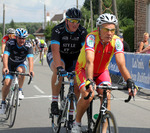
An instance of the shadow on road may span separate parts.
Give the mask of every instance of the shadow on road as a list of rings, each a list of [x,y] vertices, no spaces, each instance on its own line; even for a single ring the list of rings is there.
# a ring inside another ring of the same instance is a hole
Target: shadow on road
[[[49,127],[36,127],[34,128],[26,128],[12,129],[14,128],[8,129],[9,128],[5,129],[0,129],[0,133],[51,133],[52,131],[53,130]],[[128,127],[119,127],[119,133],[150,133],[150,128],[136,128],[132,127],[134,128]],[[60,133],[65,133],[65,129],[63,128],[62,127]]]

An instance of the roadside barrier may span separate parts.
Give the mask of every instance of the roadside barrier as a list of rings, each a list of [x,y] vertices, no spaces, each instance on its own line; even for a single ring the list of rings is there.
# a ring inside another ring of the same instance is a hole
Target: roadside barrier
[[[125,52],[126,66],[130,73],[132,78],[135,82],[136,85],[143,88],[148,89],[150,89],[150,54],[138,54]],[[115,60],[115,56],[114,55],[110,63],[109,68],[110,74],[117,76],[120,78],[121,78],[121,73],[120,73]]]

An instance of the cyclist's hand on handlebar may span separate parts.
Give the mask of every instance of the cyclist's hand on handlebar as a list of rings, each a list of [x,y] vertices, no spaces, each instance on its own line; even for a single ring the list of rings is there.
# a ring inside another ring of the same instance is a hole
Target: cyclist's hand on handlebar
[[[59,75],[63,77],[67,76],[67,72],[62,66],[58,66],[60,67],[57,67],[57,75]]]
[[[3,75],[8,74],[9,73],[9,69],[7,68],[3,68],[2,73],[3,71]]]
[[[35,72],[31,71],[29,73],[30,76],[34,77],[34,73]]]
[[[92,92],[93,92],[95,88],[96,91],[96,86],[95,82],[91,79],[87,79],[85,83],[85,87],[87,91],[88,89]]]
[[[135,84],[133,80],[132,79],[128,79],[127,82],[127,86],[129,94],[129,95],[134,97],[136,95],[138,88]]]

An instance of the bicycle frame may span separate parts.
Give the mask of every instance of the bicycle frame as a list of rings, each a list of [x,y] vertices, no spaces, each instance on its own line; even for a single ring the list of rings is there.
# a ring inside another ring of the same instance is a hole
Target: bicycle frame
[[[56,124],[54,122],[54,115],[52,114],[50,114],[50,118],[52,118],[52,127],[53,131],[59,133],[61,123],[64,123],[64,127],[66,127],[66,129],[67,133],[70,129],[68,125],[69,119],[69,112],[71,108],[71,105],[73,105],[74,113],[75,116],[76,114],[76,101],[77,103],[76,97],[74,93],[74,81],[73,76],[74,78],[74,73],[72,72],[69,73],[68,71],[68,75],[70,75],[66,78],[68,78],[68,81],[64,81],[64,80],[63,78],[62,85],[60,95],[60,110],[61,114],[60,112],[59,116],[57,116],[58,119]],[[67,94],[65,98],[64,94],[66,87],[65,89],[64,85],[69,85],[68,93]],[[54,126],[56,125],[56,127]]]
[[[9,94],[7,95],[6,102],[6,110],[5,115],[6,113],[6,119],[5,117],[3,122],[6,122],[4,121],[9,120],[9,124],[8,125],[10,128],[13,127],[15,120],[17,112],[17,106],[20,105],[19,100],[18,94],[19,90],[18,77],[18,75],[29,76],[29,74],[21,73],[20,73],[16,71],[17,72],[11,72],[11,71],[8,73],[13,74],[13,80],[12,78]],[[32,79],[32,74],[31,74],[28,84],[30,84],[30,83]],[[2,81],[3,83],[4,81],[6,76],[6,72],[5,75]]]
[[[93,99],[90,104],[89,109],[88,107],[87,113],[89,114],[88,117],[88,133],[93,133],[91,132],[95,133],[97,132],[97,128],[100,121],[101,119],[102,123],[103,121],[104,123],[106,118],[103,117],[107,114],[106,113],[110,112],[110,115],[113,117],[114,121],[116,120],[115,119],[113,115],[110,111],[107,110],[107,101],[108,103],[107,94],[107,90],[127,90],[127,87],[123,87],[111,86],[96,86],[99,88],[103,89],[103,97],[98,95],[95,95]],[[92,118],[92,106],[93,100],[98,99],[100,98],[103,98],[99,112],[99,114],[97,119],[94,123],[94,120]],[[128,97],[129,100],[125,100],[125,102],[129,102],[131,96]],[[116,122],[115,122],[116,130],[117,130]],[[89,95],[86,97],[84,98],[87,99]],[[93,129],[91,125],[93,124]]]

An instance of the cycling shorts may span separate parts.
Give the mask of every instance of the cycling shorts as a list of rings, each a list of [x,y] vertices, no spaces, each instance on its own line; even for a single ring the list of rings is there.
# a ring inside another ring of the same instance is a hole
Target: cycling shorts
[[[75,70],[75,67],[77,60],[70,60],[60,59],[64,62],[65,66],[65,70],[68,72],[71,72]],[[48,52],[50,53],[47,53],[47,62],[50,68],[51,68],[51,64],[53,61],[53,59],[52,52]]]
[[[93,80],[95,81],[96,85],[100,85],[104,84],[111,85],[111,79],[109,73],[110,72],[106,69],[105,71],[99,74],[94,74]],[[76,68],[76,77],[77,83],[79,87],[79,90],[83,87],[85,86],[86,78],[86,76],[85,69],[83,69],[80,71],[79,72]]]
[[[24,70],[27,70],[27,61],[25,61],[19,64],[15,64],[11,65],[10,64],[8,65],[9,71],[16,71],[18,67],[22,66],[26,69]],[[7,74],[6,76],[6,80],[8,78],[9,79],[13,79],[13,75],[11,74]]]

